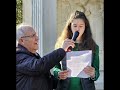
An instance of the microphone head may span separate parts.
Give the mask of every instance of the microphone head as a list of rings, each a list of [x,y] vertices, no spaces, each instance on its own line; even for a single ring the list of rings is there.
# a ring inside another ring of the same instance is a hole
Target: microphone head
[[[79,36],[79,32],[77,30],[73,35],[72,40],[75,41],[76,41],[77,37]]]
[[[76,41],[77,37],[79,36],[79,32],[77,30],[73,35],[72,40],[75,41]],[[71,45],[67,50],[68,52],[72,50],[72,49]]]

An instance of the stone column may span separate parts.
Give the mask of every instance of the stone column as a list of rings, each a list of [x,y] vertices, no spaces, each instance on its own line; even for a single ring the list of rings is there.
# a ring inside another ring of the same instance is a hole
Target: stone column
[[[23,22],[27,23],[31,25],[32,25],[32,18],[31,20],[32,16],[32,0],[22,0],[23,4]]]
[[[39,37],[39,48],[38,52],[42,57],[43,55],[43,0],[32,0],[32,25],[36,31]]]
[[[39,47],[38,52],[42,57],[43,53],[43,5],[42,0],[23,0],[23,22],[24,22],[33,26],[33,27],[38,34],[39,40]]]
[[[56,1],[58,0],[43,0],[43,50],[44,52],[43,53],[44,55],[54,50],[55,43],[57,38],[56,39],[57,34],[56,25]]]

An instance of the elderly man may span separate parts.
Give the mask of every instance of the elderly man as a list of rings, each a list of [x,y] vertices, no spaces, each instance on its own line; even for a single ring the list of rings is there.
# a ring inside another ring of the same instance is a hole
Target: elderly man
[[[69,47],[71,46],[74,47],[74,41],[69,39],[66,39],[63,43],[62,48],[60,48],[42,57],[40,57],[36,50],[38,50],[38,37],[35,31],[32,26],[28,25],[27,25],[22,24],[17,27],[17,38],[18,44],[16,50],[16,90],[52,90],[52,76],[50,72],[50,68],[51,69],[63,59],[65,55],[68,48]]]

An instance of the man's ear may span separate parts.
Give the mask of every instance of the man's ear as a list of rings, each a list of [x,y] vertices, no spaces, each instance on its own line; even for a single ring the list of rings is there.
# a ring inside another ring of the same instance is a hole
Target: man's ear
[[[19,44],[20,42],[23,46],[24,44],[24,42],[22,38],[20,38],[19,40]]]

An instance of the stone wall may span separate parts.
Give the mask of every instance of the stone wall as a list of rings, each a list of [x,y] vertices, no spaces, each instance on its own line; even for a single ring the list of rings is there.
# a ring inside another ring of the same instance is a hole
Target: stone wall
[[[104,40],[103,42],[104,36],[104,9],[103,11],[104,1],[102,0],[57,0],[57,27],[56,25],[57,29],[57,37],[59,36],[64,27],[66,22],[70,15],[70,14],[76,10],[83,11],[86,15],[88,19],[90,22],[91,28],[93,35],[93,37],[96,42],[99,46],[99,50],[100,62],[100,73],[101,73],[100,77],[96,83],[96,85],[99,89],[103,89],[103,82],[104,66],[104,61],[103,63],[104,57],[104,53],[103,44]],[[97,84],[98,83],[100,84]]]
[[[103,1],[101,0],[73,0],[75,1],[71,0],[57,0],[57,33],[58,31],[57,36],[59,36],[64,27],[66,22],[70,15],[73,11],[78,10],[85,12],[85,13],[88,18],[90,22],[91,27],[93,35],[93,37],[96,42],[99,46],[100,50],[100,69],[103,70],[103,51],[104,53],[103,47],[104,27],[104,18],[103,14],[104,16],[103,5]]]

